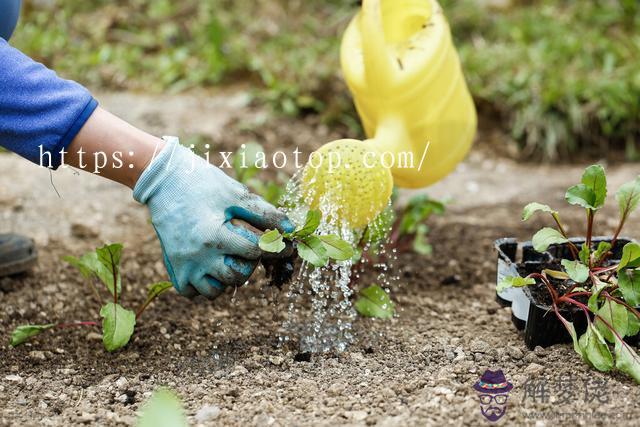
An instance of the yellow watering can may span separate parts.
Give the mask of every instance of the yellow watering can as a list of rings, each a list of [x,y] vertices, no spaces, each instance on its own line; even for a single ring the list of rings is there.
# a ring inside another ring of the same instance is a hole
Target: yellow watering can
[[[308,202],[315,208],[327,204],[334,206],[331,213],[340,223],[357,228],[363,227],[388,205],[394,180],[398,187],[417,188],[432,184],[450,173],[468,152],[476,130],[477,118],[473,102],[466,86],[457,54],[453,46],[449,26],[436,0],[364,0],[361,11],[355,16],[344,33],[341,49],[342,70],[368,137],[367,141],[341,140],[330,142],[316,151],[315,167],[309,162],[303,173],[303,182]]]

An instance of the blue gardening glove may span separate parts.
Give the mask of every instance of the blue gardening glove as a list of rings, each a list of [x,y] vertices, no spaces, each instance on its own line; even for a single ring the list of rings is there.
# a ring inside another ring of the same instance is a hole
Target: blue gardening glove
[[[179,293],[186,296],[192,296],[198,293],[210,298],[215,298],[223,292],[226,286],[238,286],[245,283],[256,267],[262,252],[258,245],[258,234],[250,229],[232,224],[231,219],[240,219],[260,230],[277,228],[281,231],[292,231],[294,227],[284,214],[258,196],[249,192],[247,188],[181,145],[176,137],[165,137],[167,144],[140,176],[132,193],[136,200],[147,205],[164,254],[164,261],[171,280]]]

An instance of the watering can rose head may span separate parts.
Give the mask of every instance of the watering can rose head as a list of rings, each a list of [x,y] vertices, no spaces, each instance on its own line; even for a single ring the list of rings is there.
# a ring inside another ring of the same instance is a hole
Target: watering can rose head
[[[380,155],[374,148],[361,141],[350,139],[343,139],[328,143],[313,153],[303,172],[302,183],[305,202],[313,209],[321,209],[330,221],[334,221],[341,225],[348,225],[353,228],[360,228],[370,223],[387,205],[392,194],[393,182],[390,170],[382,165]]]

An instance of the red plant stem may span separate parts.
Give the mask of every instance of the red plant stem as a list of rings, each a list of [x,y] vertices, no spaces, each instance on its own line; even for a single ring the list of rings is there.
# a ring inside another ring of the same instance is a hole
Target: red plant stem
[[[624,301],[621,300],[612,296],[607,292],[603,292],[606,298],[624,306],[630,311],[639,319],[640,319],[640,312],[635,308]]]
[[[553,288],[548,280],[544,274],[538,273],[533,273],[528,276],[528,277],[533,278],[538,278],[544,283],[551,295],[554,303],[558,300],[558,296],[556,291]]]
[[[560,297],[559,297],[558,301],[561,302],[563,301],[563,298],[573,298],[579,296],[591,296],[593,292],[585,291],[583,292],[568,293]]]
[[[141,307],[137,310],[135,319],[138,320],[142,314],[146,309],[149,305],[156,297],[155,297],[148,300],[143,303]]]
[[[117,278],[117,266],[113,258],[113,254],[109,248],[109,253],[112,266],[113,279],[114,293],[113,291],[114,301],[114,305],[118,303],[118,299]]]
[[[60,323],[55,326],[58,328],[63,329],[72,327],[91,326],[98,326],[98,322],[94,321],[81,321],[83,322],[65,323]]]
[[[587,218],[588,226],[587,230],[586,243],[588,249],[589,247],[589,252],[591,249],[592,237],[593,231],[593,227],[595,211],[591,209],[587,209]],[[591,269],[591,259],[589,256],[589,266]]]

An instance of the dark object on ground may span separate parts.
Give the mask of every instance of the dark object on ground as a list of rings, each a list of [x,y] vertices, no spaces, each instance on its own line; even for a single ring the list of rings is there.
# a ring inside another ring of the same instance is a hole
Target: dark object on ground
[[[299,362],[310,362],[311,360],[311,353],[309,352],[300,352],[302,353],[297,353],[294,357],[294,361]]]
[[[37,261],[37,252],[33,240],[23,236],[15,234],[0,234],[0,277],[8,276],[25,272],[35,265]]]

